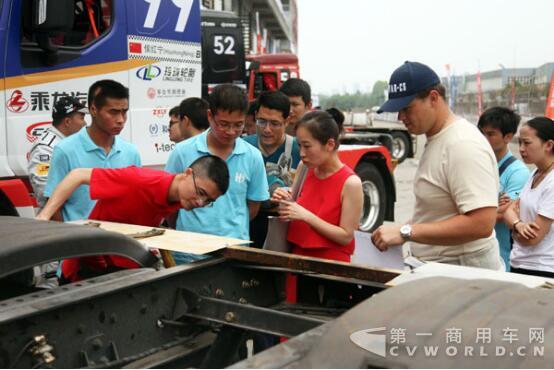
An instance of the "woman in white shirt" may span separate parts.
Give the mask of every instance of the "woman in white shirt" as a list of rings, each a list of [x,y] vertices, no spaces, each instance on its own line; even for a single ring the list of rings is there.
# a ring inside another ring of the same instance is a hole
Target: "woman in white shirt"
[[[523,161],[527,164],[533,164],[537,167],[522,190],[520,198],[509,207],[504,216],[506,223],[511,227],[514,242],[510,257],[511,272],[542,276],[554,278],[554,228],[552,224],[554,220],[554,121],[545,117],[537,117],[524,124],[521,128],[519,138],[519,148]]]

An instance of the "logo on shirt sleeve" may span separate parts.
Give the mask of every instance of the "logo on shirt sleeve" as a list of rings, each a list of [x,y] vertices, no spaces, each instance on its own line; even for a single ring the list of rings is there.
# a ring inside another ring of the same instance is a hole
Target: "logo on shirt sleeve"
[[[48,175],[49,169],[49,163],[38,163],[36,166],[35,170],[35,174],[39,176],[44,176]]]

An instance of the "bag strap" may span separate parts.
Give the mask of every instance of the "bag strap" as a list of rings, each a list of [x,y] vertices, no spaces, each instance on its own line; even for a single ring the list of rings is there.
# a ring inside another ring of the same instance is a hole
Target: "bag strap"
[[[510,156],[499,168],[499,176],[502,176],[503,172],[514,162],[517,160],[514,156]]]
[[[292,187],[291,191],[292,199],[296,200],[304,184],[306,177],[307,177],[308,167],[300,163],[297,168],[296,174],[295,177],[295,181]]]
[[[285,144],[285,148],[284,152],[287,158],[292,158],[292,154],[293,140],[294,140],[292,136],[287,134],[286,135]]]

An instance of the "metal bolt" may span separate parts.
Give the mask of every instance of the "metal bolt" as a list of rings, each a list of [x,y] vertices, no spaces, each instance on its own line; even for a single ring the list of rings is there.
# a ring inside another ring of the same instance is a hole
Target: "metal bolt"
[[[246,299],[241,297],[238,302],[241,304],[246,304],[248,303]]]
[[[260,282],[253,278],[250,280],[250,284],[252,287],[256,287],[260,285]]]
[[[156,323],[157,327],[160,328],[164,328],[165,325],[164,324],[161,320],[157,320]]]
[[[225,315],[225,319],[227,322],[231,322],[235,320],[235,314],[232,312],[226,312]]]
[[[98,350],[103,347],[103,342],[99,339],[97,338],[93,340],[92,343],[91,343],[94,350]]]
[[[215,292],[215,296],[219,298],[224,297],[224,293],[223,289],[219,288],[217,288]]]

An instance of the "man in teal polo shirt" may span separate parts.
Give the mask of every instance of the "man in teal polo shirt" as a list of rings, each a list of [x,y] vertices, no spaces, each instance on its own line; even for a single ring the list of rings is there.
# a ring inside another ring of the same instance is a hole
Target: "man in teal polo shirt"
[[[270,195],[279,187],[292,187],[293,176],[300,161],[300,155],[296,138],[286,134],[286,129],[289,123],[290,104],[288,96],[279,91],[266,91],[259,95],[256,105],[255,120],[257,128],[257,134],[244,137],[245,141],[259,149],[264,160]],[[252,246],[259,248],[263,247],[268,228],[268,216],[278,216],[276,203],[268,201],[262,203],[260,213],[250,222],[250,238],[253,242]]]
[[[484,112],[479,119],[478,126],[489,142],[493,150],[498,163],[500,188],[499,201],[499,206],[497,214],[497,222],[495,226],[496,237],[499,243],[500,253],[508,271],[510,267],[509,259],[511,248],[511,235],[508,227],[503,220],[503,214],[513,200],[519,199],[519,194],[529,177],[529,170],[522,161],[516,159],[509,150],[508,146],[516,132],[521,117],[511,110],[503,107],[493,107]]]
[[[165,169],[172,173],[179,173],[188,167],[196,158],[209,154],[218,156],[227,162],[230,178],[230,183],[228,191],[209,207],[188,211],[180,210],[176,225],[178,230],[206,233],[215,235],[233,237],[249,240],[249,221],[257,215],[261,202],[269,199],[268,185],[262,156],[261,152],[239,137],[244,127],[247,105],[247,98],[243,90],[236,86],[227,84],[217,86],[209,97],[210,108],[208,115],[210,129],[181,143],[177,144],[170,156]],[[195,259],[190,255],[174,254],[176,263],[185,263]]]
[[[89,109],[92,119],[91,125],[82,129],[76,134],[61,141],[54,150],[45,191],[45,197],[49,197],[57,186],[71,170],[78,168],[117,168],[126,167],[131,165],[140,166],[141,162],[139,153],[136,147],[122,139],[118,136],[125,124],[129,105],[129,96],[128,89],[118,82],[111,80],[102,80],[93,84],[89,90],[89,96],[93,96]],[[68,221],[88,218],[95,202],[90,199],[88,186],[81,185],[73,194],[64,205],[61,211],[56,214],[52,219],[63,221]]]

